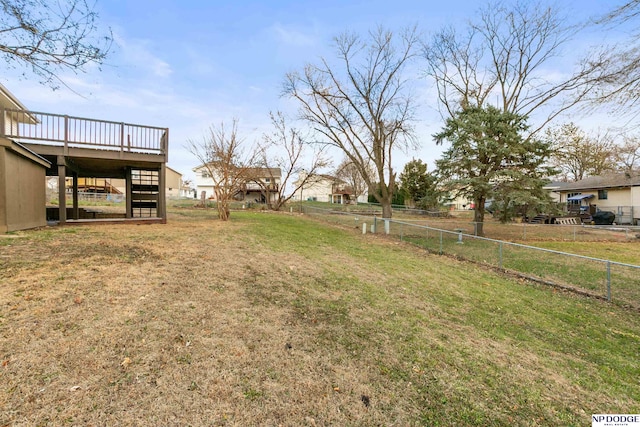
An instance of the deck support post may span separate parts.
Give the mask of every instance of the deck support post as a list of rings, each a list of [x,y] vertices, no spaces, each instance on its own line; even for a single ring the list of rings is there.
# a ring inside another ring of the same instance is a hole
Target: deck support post
[[[73,172],[72,174],[73,186],[73,205],[72,216],[75,220],[79,219],[79,215],[78,192],[78,176],[77,172]]]
[[[131,167],[126,167],[125,172],[125,180],[126,214],[126,218],[133,218],[132,201],[132,178]]]
[[[166,223],[167,218],[166,207],[166,164],[162,163],[160,167],[158,179],[158,183],[157,216],[163,219],[162,223]]]
[[[66,187],[65,183],[66,179],[66,160],[65,156],[57,156],[58,176],[58,195],[59,217],[59,222],[61,225],[65,224],[67,219],[66,212]]]

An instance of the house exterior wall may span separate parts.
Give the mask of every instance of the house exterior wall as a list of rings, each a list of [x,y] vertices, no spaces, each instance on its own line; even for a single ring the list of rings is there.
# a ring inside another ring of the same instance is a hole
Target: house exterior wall
[[[634,225],[640,225],[640,186],[632,187],[630,196],[631,198],[631,202],[633,221],[632,221]]]
[[[343,180],[326,175],[316,175],[309,179],[300,189],[300,182],[307,177],[302,173],[292,185],[299,189],[294,191],[291,200],[296,202],[307,201],[313,201],[329,203],[345,203],[347,199],[341,191],[344,189],[349,187]],[[370,194],[365,189],[364,194],[360,194],[355,202],[358,203],[367,203]],[[353,194],[348,201],[353,202]],[[352,191],[349,188],[349,193]]]
[[[193,171],[196,173],[195,178],[195,183],[197,195],[197,199],[201,197],[202,192],[205,192],[205,198],[215,198],[214,185],[213,178],[209,177],[206,168],[200,168]]]
[[[10,140],[0,140],[0,232],[7,232],[38,227],[46,225],[46,169],[44,165],[11,149]]]
[[[466,210],[473,209],[474,202],[467,197],[466,196],[458,195],[455,199],[451,200],[447,205],[450,210]]]
[[[594,191],[593,194],[596,196],[590,202],[595,205],[602,210],[609,210],[613,208],[617,208],[619,206],[630,206],[631,198],[631,188],[623,188],[619,189],[607,189],[607,198],[603,200],[598,198],[598,191]]]
[[[565,204],[570,194],[579,193],[585,195],[589,194],[595,196],[583,202],[583,205],[588,204],[595,206],[598,210],[614,212],[617,216],[616,222],[624,224],[640,225],[640,186],[632,186],[634,187],[607,189],[607,199],[598,199],[598,190],[572,190],[560,192],[560,201]]]
[[[200,199],[203,191],[205,194],[205,198],[208,199],[215,200],[214,179],[209,176],[209,171],[204,167],[199,167],[192,169],[195,173],[195,179],[194,181],[196,190],[197,198]],[[260,185],[254,182],[248,182],[245,184],[246,190],[246,194],[235,200],[252,202],[261,200],[262,194],[260,189]],[[267,171],[263,173],[265,174],[256,176],[256,179],[262,181],[265,185],[268,184],[275,189],[279,188],[281,184],[281,178],[278,173],[276,176],[269,176]],[[277,190],[272,190],[270,193],[271,200],[274,201],[277,196]]]
[[[307,182],[304,186],[294,193],[292,200],[297,201],[302,201],[311,200],[323,202],[330,202],[331,200],[332,181],[325,179],[316,179],[312,182]]]
[[[166,197],[176,198],[180,197],[180,190],[182,186],[182,176],[183,175],[172,169],[167,167],[166,170]]]
[[[593,195],[593,198],[588,199],[587,203],[593,205],[602,210],[610,210],[615,211],[618,206],[632,206],[632,188],[618,188],[614,189],[606,189],[607,193],[607,199],[598,199],[598,190],[573,190],[560,192],[560,201],[565,204],[569,195],[579,193],[583,195]]]

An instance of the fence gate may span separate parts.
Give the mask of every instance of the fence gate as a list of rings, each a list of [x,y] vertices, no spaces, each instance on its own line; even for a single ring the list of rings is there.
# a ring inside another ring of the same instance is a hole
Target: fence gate
[[[633,208],[626,206],[618,206],[617,209],[615,221],[618,224],[632,224],[633,220]]]
[[[158,216],[159,184],[159,172],[156,170],[131,170],[132,185],[131,192],[131,216],[134,218],[149,218]]]

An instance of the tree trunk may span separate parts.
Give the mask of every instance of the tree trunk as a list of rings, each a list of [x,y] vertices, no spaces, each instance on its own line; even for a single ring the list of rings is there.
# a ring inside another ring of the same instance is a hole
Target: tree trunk
[[[230,218],[230,212],[227,201],[220,202],[222,201],[218,201],[217,203],[219,220],[226,221]]]
[[[484,224],[485,207],[486,197],[480,197],[475,199],[474,221],[475,225],[476,235],[479,236],[484,237],[483,222]]]
[[[392,215],[392,210],[393,188],[390,184],[389,186],[382,184],[380,187],[380,194],[376,194],[376,198],[380,204],[382,208],[382,217],[391,219]]]
[[[380,202],[382,209],[382,217],[385,218],[392,218],[392,211],[391,200],[381,200]]]

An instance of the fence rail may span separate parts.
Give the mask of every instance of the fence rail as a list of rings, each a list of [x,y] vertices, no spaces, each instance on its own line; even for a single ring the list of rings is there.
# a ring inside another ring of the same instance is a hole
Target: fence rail
[[[39,112],[1,108],[0,135],[23,142],[38,142],[59,144],[75,147],[89,146],[91,148],[108,149],[129,152],[137,152],[166,154],[168,147],[168,128],[164,128],[101,120]]]
[[[452,255],[467,260],[487,265],[544,283],[572,290],[581,293],[640,309],[640,266],[567,253],[477,236],[460,231],[447,230],[408,222],[389,219],[381,219],[375,216],[356,214],[306,206],[303,213],[334,223],[351,226],[360,229],[364,227],[368,232],[382,233],[416,245],[435,253]]]

